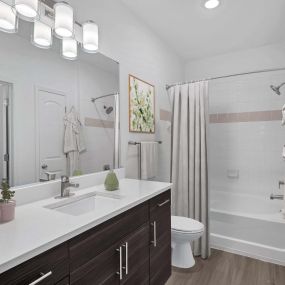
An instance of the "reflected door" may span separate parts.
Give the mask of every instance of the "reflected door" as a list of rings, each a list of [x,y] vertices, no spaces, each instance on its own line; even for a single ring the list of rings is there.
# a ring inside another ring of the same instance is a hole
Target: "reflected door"
[[[38,111],[39,117],[39,147],[40,169],[40,181],[50,180],[54,174],[56,179],[66,174],[66,157],[63,152],[64,130],[64,118],[66,110],[66,99],[64,95],[53,92],[42,90],[38,90],[39,109]]]

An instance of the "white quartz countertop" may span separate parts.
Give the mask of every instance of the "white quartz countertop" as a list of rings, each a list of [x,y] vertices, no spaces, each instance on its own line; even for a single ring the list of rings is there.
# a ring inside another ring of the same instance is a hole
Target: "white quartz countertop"
[[[16,207],[16,217],[14,221],[4,224],[0,224],[0,274],[66,241],[81,233],[118,215],[141,203],[162,193],[171,188],[172,184],[168,183],[157,182],[126,179],[120,180],[120,190],[107,193],[121,195],[121,199],[117,199],[113,203],[111,208],[94,210],[78,216],[74,216],[45,208],[45,206],[58,202],[54,197],[47,199]],[[102,184],[92,187],[76,191],[76,196],[82,195],[93,192],[97,192],[106,193]]]

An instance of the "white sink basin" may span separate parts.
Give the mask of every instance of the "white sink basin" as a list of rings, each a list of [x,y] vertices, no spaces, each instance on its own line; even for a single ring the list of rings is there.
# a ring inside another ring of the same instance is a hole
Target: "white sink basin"
[[[67,214],[71,215],[76,216],[82,215],[91,212],[96,212],[101,213],[106,211],[113,210],[117,206],[120,199],[122,199],[122,196],[114,194],[110,194],[98,193],[92,192],[94,193],[90,193],[83,195],[70,197],[62,201],[45,206],[46,208]]]

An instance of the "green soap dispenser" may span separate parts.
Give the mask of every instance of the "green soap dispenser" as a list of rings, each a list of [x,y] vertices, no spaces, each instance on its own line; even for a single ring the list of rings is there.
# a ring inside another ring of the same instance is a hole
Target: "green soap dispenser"
[[[110,170],[106,177],[104,184],[105,185],[105,189],[108,191],[114,191],[119,189],[119,182],[115,172],[112,170]]]

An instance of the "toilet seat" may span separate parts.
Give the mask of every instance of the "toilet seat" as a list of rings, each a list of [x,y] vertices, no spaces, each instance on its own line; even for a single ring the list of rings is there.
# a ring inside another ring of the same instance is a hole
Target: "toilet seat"
[[[177,216],[172,216],[171,219],[171,227],[172,231],[183,233],[200,233],[204,231],[204,225],[198,221],[194,220],[190,218],[183,217]]]

